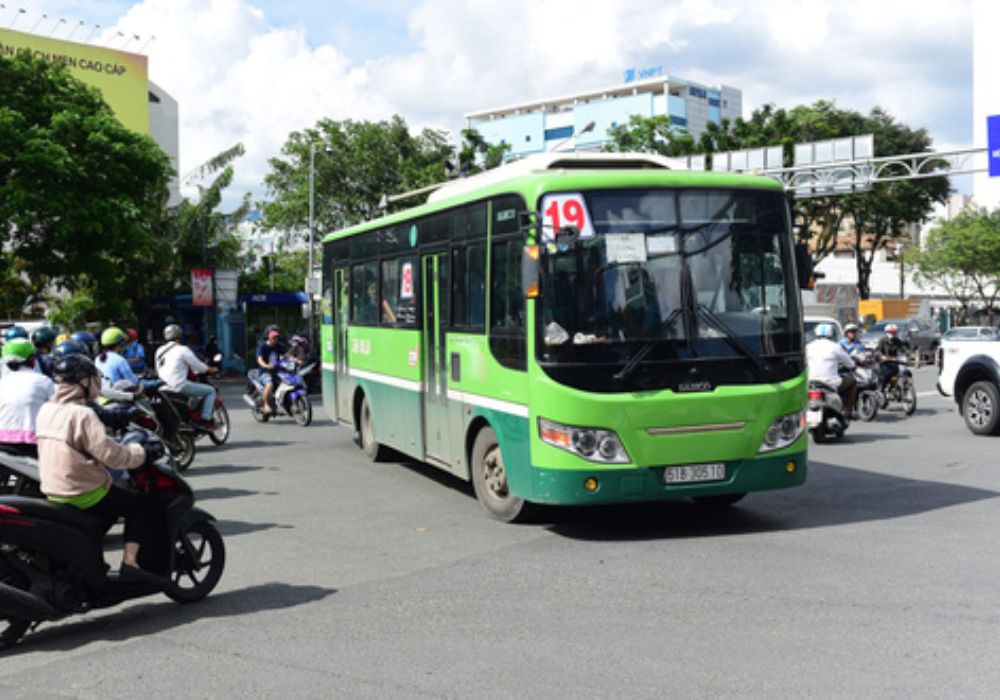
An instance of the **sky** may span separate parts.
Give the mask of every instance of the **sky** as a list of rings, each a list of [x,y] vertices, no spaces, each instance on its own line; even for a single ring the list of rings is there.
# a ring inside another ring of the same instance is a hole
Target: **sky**
[[[81,20],[74,41],[94,34],[93,43],[143,51],[149,55],[150,78],[180,102],[181,175],[239,141],[246,146],[228,200],[234,203],[248,190],[257,201],[267,196],[262,180],[289,133],[313,125],[319,118],[381,119],[399,113],[414,130],[429,127],[449,129],[456,137],[467,112],[620,84],[626,68],[662,65],[668,74],[712,85],[727,84],[743,90],[744,116],[765,103],[787,108],[825,98],[863,112],[880,105],[910,127],[926,127],[939,150],[972,145],[972,1],[942,3],[917,0],[539,0],[95,0],[0,0],[0,24],[63,37]],[[116,32],[142,37],[124,45]],[[27,11],[13,21],[17,7]]]

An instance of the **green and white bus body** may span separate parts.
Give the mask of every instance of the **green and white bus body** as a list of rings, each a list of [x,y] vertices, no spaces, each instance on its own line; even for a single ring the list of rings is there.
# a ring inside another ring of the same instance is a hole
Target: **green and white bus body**
[[[800,485],[806,476],[806,379],[799,289],[787,205],[780,185],[764,177],[669,170],[658,157],[549,154],[443,186],[424,205],[327,236],[324,241],[324,311],[321,329],[324,406],[332,419],[354,428],[357,441],[374,460],[388,447],[472,481],[478,497],[493,516],[510,521],[524,512],[525,503],[580,504],[687,498],[714,504],[732,503],[747,492]]]

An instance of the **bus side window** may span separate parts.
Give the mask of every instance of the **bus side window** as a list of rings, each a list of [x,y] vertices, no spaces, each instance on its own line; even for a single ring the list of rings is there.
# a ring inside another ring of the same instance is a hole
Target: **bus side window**
[[[358,264],[352,267],[351,276],[351,318],[353,323],[370,325],[378,322],[379,315],[378,310],[378,263],[373,261],[366,263]]]
[[[416,299],[415,288],[416,276],[415,272],[416,266],[413,258],[406,257],[382,261],[382,297],[380,310],[382,324],[389,325],[410,326],[415,325],[416,317]]]
[[[483,332],[485,328],[485,291],[486,247],[485,243],[474,243],[464,247],[452,249],[452,310],[451,327],[472,332]]]
[[[522,242],[519,238],[495,243],[492,247],[491,275],[490,348],[496,360],[506,368],[526,370],[526,342],[524,301],[521,289],[521,256]]]

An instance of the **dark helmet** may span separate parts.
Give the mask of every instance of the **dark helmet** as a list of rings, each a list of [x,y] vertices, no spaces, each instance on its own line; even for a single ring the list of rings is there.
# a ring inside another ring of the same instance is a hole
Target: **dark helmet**
[[[57,345],[52,354],[53,359],[57,360],[70,355],[77,355],[88,356],[87,348],[79,341],[71,338]]]
[[[72,334],[71,338],[80,342],[87,350],[87,354],[92,358],[100,351],[98,339],[91,333],[84,331],[79,331]]]
[[[24,327],[17,325],[13,325],[4,332],[4,341],[10,341],[19,338],[23,338],[28,339],[28,332]]]
[[[36,348],[50,347],[56,338],[56,333],[51,327],[44,326],[35,330],[31,335],[31,340]]]
[[[81,354],[72,354],[56,359],[53,367],[53,376],[56,381],[62,383],[78,383],[90,377],[99,377],[100,373],[93,361],[88,356]]]

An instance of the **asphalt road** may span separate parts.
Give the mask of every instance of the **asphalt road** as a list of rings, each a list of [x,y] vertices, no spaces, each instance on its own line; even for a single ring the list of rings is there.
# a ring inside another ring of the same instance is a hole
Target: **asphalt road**
[[[919,370],[920,407],[913,417],[886,411],[872,424],[853,424],[845,442],[811,448],[809,479],[802,488],[751,495],[733,509],[715,514],[685,502],[640,506],[544,510],[532,525],[506,525],[487,519],[468,486],[429,467],[406,463],[366,463],[344,430],[323,419],[303,430],[286,419],[258,427],[232,392],[228,397],[235,430],[227,447],[205,447],[188,473],[203,506],[219,518],[228,549],[228,567],[217,591],[202,603],[182,607],[160,596],[39,628],[0,660],[0,698],[411,697],[942,697],[996,696],[1000,683],[1000,561],[996,532],[1000,531],[1000,439],[972,437],[950,401],[934,395],[934,368]]]

